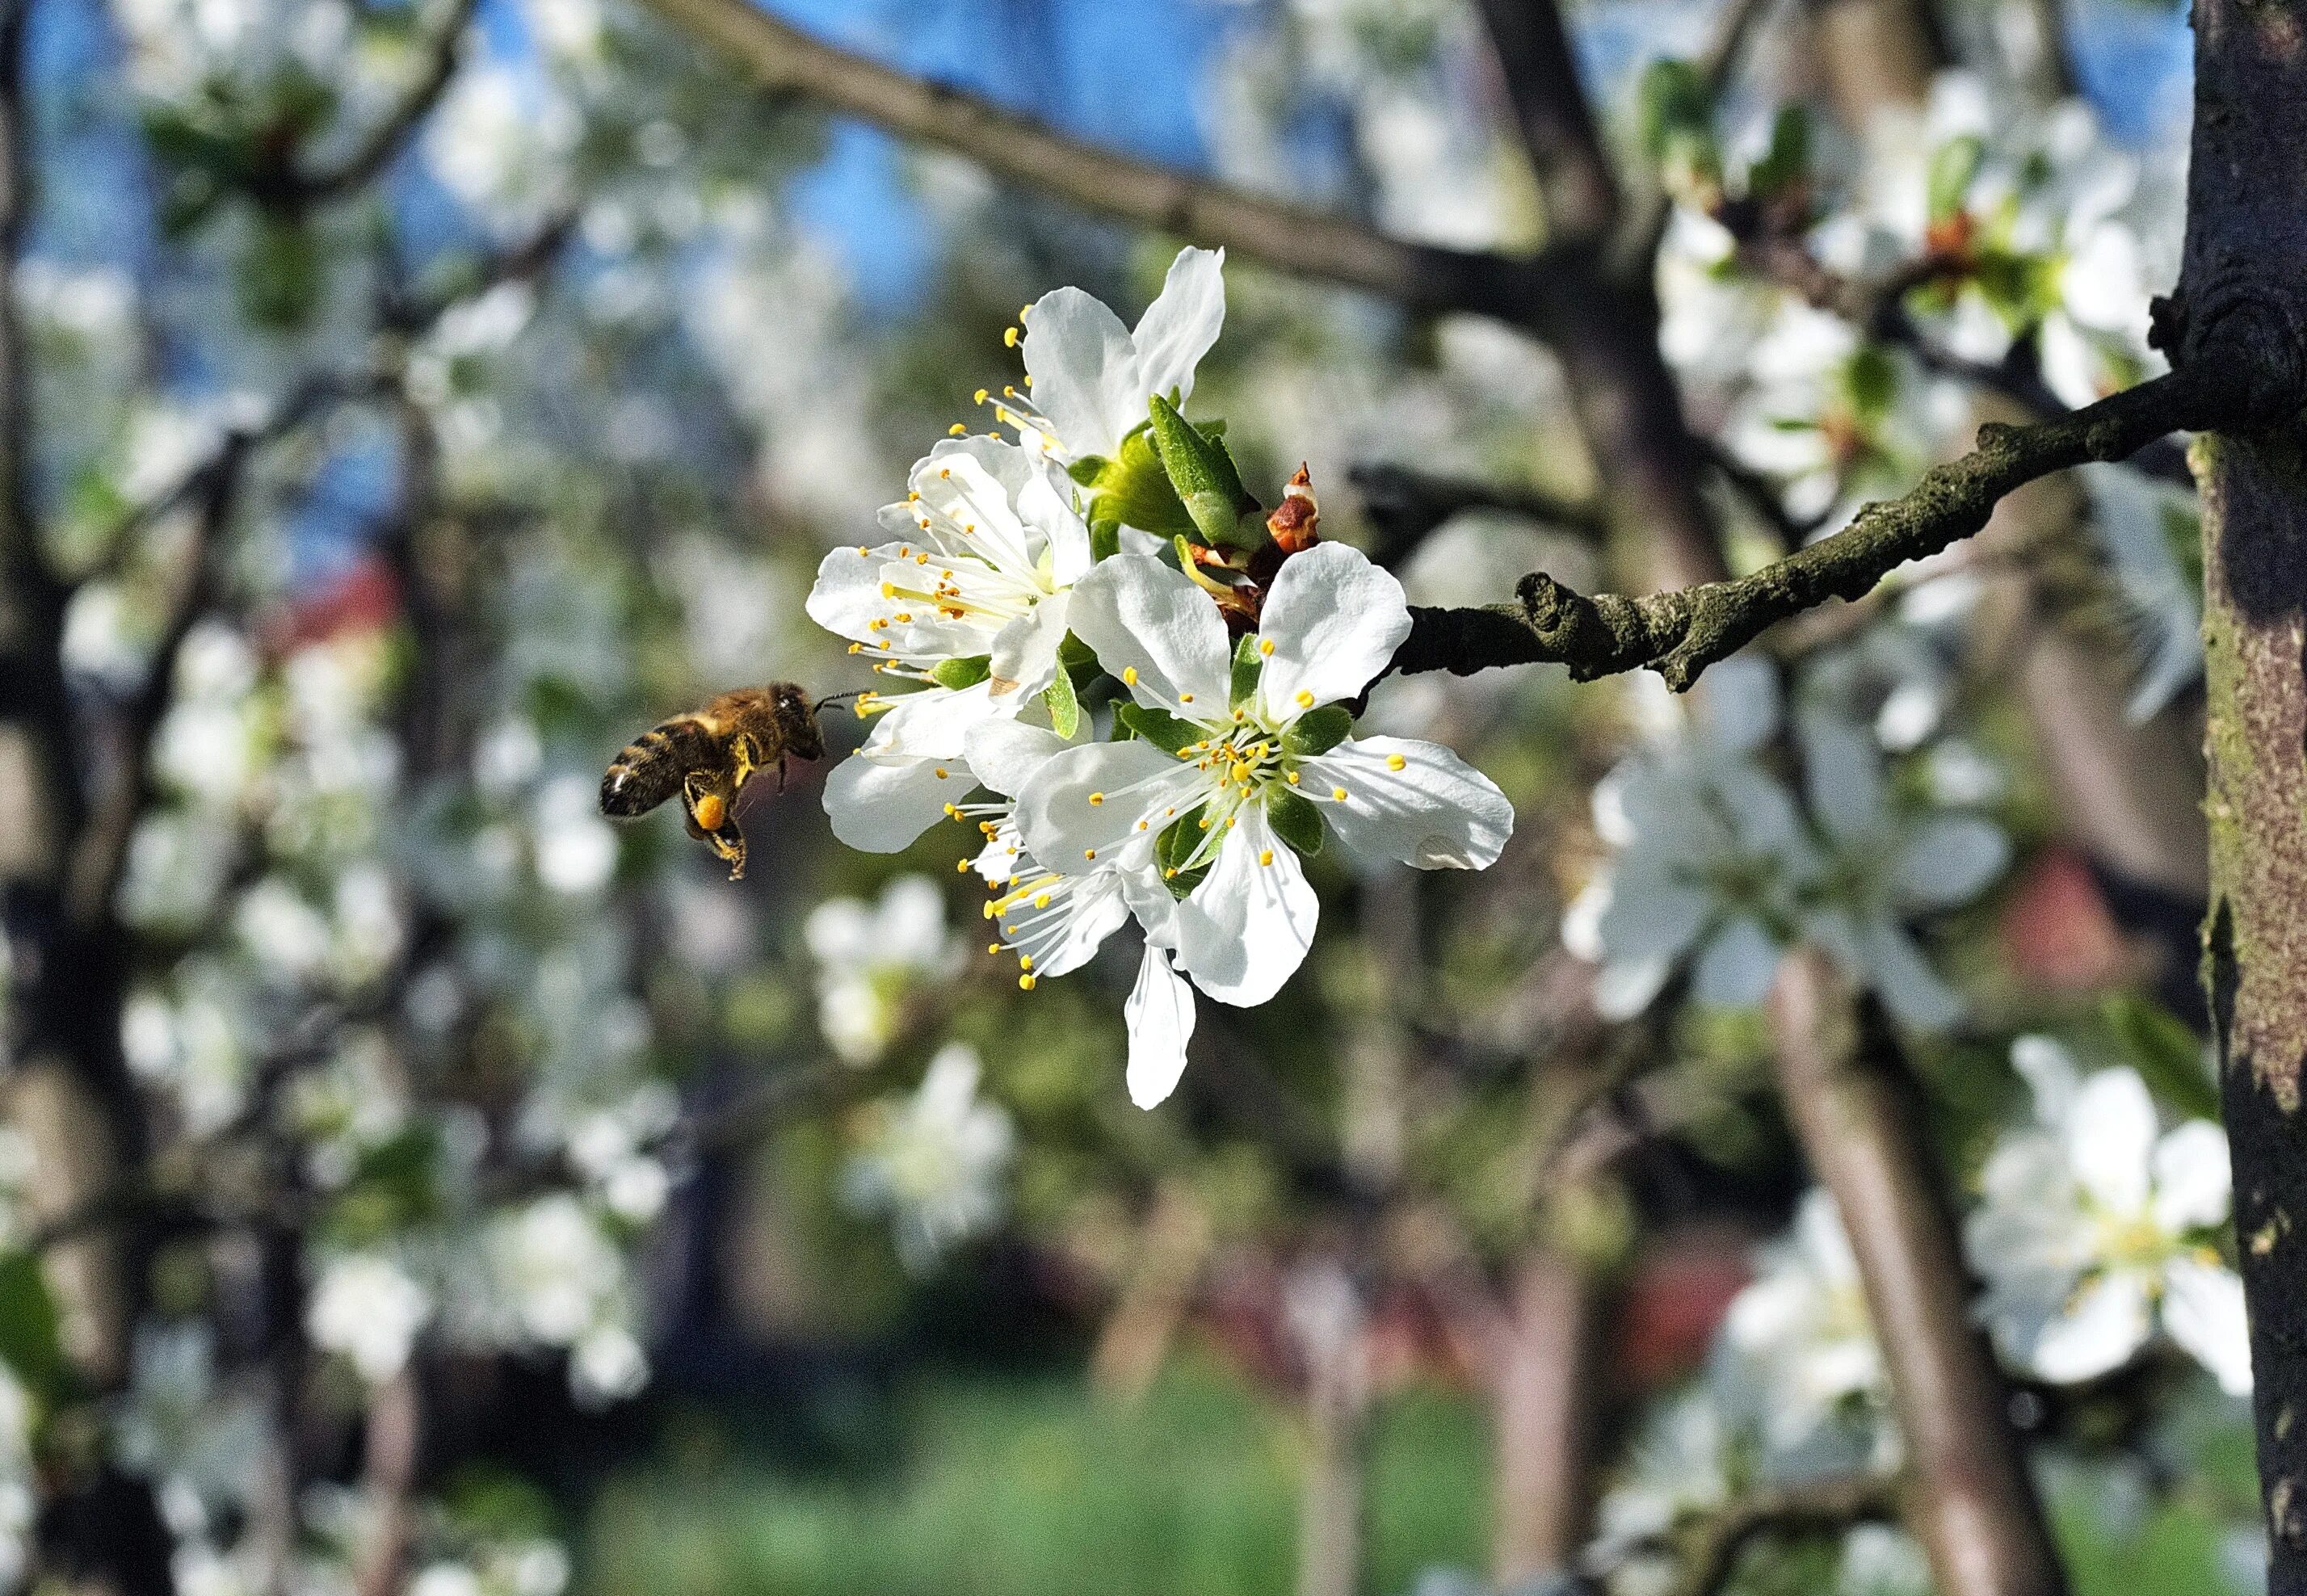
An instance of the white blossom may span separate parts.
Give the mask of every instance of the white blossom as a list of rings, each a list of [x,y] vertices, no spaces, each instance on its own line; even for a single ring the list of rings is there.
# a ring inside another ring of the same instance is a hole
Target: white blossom
[[[2217,1124],[2194,1119],[2161,1133],[2154,1103],[2137,1071],[2119,1065],[2083,1077],[2069,1052],[2047,1038],[2030,1035],[2013,1044],[2012,1060],[2031,1088],[2034,1121],[2004,1136],[1981,1172],[1981,1204],[1966,1223],[1965,1240],[1971,1264],[1989,1284],[1978,1309],[2006,1359],[2037,1377],[2061,1385],[2089,1380],[2124,1365],[2161,1332],[2203,1365],[2230,1394],[2248,1394],[2252,1376],[2242,1284],[2215,1244],[2231,1213],[2231,1175],[2226,1138]]]
[[[955,1043],[938,1052],[912,1095],[882,1100],[867,1110],[862,1144],[845,1166],[843,1190],[848,1202],[861,1212],[889,1215],[901,1257],[911,1269],[926,1269],[944,1250],[988,1229],[1002,1212],[1000,1180],[1014,1153],[1014,1127],[1005,1109],[977,1095],[982,1065],[973,1048]]]
[[[378,1253],[352,1253],[329,1260],[313,1287],[306,1313],[306,1327],[316,1345],[344,1356],[372,1386],[391,1379],[406,1365],[418,1334],[433,1315],[432,1296],[393,1260]]]
[[[879,1059],[893,1037],[908,998],[920,985],[952,974],[959,962],[960,940],[948,926],[944,894],[927,876],[905,875],[890,880],[874,905],[853,898],[829,899],[811,911],[803,926],[804,940],[817,964],[819,1025],[828,1043],[841,1058],[854,1064]]]

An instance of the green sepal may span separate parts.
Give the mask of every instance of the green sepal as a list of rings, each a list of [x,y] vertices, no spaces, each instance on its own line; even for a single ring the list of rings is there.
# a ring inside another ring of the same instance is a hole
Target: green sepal
[[[1281,745],[1284,753],[1296,758],[1308,758],[1328,752],[1344,740],[1351,731],[1354,716],[1342,705],[1331,704],[1311,709],[1298,717],[1283,733]]]
[[[1155,861],[1172,896],[1181,899],[1188,896],[1208,870],[1206,862],[1189,871],[1183,867],[1199,847],[1206,834],[1198,823],[1203,811],[1199,807],[1177,819],[1156,837]]]
[[[1171,754],[1179,754],[1200,738],[1199,728],[1165,710],[1129,702],[1117,703],[1114,712],[1117,722],[1127,725],[1137,736]]]
[[[1098,457],[1095,468],[1084,476],[1081,461],[1068,469],[1074,479],[1090,491],[1089,511],[1094,537],[1097,521],[1104,520],[1137,527],[1161,536],[1196,532],[1195,522],[1179,498],[1155,450],[1147,423],[1140,423],[1123,441],[1115,458]]]
[[[1267,820],[1277,836],[1302,857],[1309,858],[1318,854],[1324,843],[1325,825],[1317,805],[1292,788],[1278,786],[1268,789],[1265,800]]]
[[[1050,687],[1042,695],[1051,715],[1052,728],[1060,738],[1070,741],[1077,734],[1080,722],[1080,706],[1070,674],[1066,669],[1059,669]]]
[[[1120,551],[1119,532],[1123,523],[1117,519],[1093,519],[1089,523],[1090,539],[1093,562],[1116,556]]]
[[[990,655],[949,658],[939,662],[931,671],[931,678],[940,686],[955,690],[967,689],[985,680],[991,675]]]
[[[1256,692],[1265,660],[1258,648],[1259,639],[1256,634],[1245,634],[1239,641],[1231,663],[1230,691],[1230,707],[1238,708],[1248,700]]]
[[[1245,489],[1232,459],[1222,442],[1194,427],[1166,400],[1156,395],[1149,402],[1151,433],[1162,468],[1204,542],[1213,546],[1255,550],[1267,541],[1261,506]]]
[[[1068,474],[1076,485],[1085,487],[1096,487],[1099,477],[1111,463],[1106,457],[1098,455],[1085,455],[1074,459],[1066,468]]]
[[[1927,215],[1932,222],[1946,221],[1962,210],[1972,183],[1984,163],[1985,150],[1984,141],[1975,135],[1963,135],[1943,144],[1931,156],[1927,178]]]

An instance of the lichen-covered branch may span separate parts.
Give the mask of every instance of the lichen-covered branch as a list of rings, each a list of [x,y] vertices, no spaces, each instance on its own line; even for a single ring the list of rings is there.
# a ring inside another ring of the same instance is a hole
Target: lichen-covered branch
[[[2055,420],[2031,426],[1985,425],[1971,453],[1930,470],[1904,497],[1865,505],[1848,528],[1748,575],[1646,596],[1582,595],[1540,571],[1523,578],[1515,602],[1471,609],[1415,609],[1413,632],[1395,656],[1394,668],[1404,673],[1445,669],[1462,674],[1496,666],[1545,662],[1564,664],[1579,681],[1649,667],[1678,691],[1777,622],[1836,599],[1856,600],[1899,566],[1934,554],[1982,529],[2002,499],[2030,481],[2085,462],[2120,460],[2170,432],[2204,428],[2248,409],[2251,396],[2216,368],[2190,365]]]

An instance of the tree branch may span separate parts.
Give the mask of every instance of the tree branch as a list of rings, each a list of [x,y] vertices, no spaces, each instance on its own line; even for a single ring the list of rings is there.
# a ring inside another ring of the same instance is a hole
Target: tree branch
[[[1765,1538],[1838,1533],[1859,1523],[1886,1522],[1895,1517],[1895,1497],[1891,1480],[1864,1474],[1758,1491],[1728,1503],[1718,1513],[1692,1523],[1668,1538],[1679,1554],[1680,1574],[1668,1588],[1668,1596],[1715,1596],[1735,1575],[1741,1556],[1750,1546]]]
[[[1531,161],[1543,200],[1548,238],[1592,241],[1609,232],[1622,204],[1620,192],[1583,89],[1560,12],[1552,0],[1479,0],[1479,6],[1514,114],[1521,142]]]
[[[448,13],[424,44],[422,69],[391,108],[331,166],[308,171],[290,167],[260,187],[259,202],[293,211],[364,188],[382,172],[399,151],[407,137],[440,102],[457,68],[466,31],[478,11],[478,0],[448,0]]]
[[[1562,663],[1581,681],[1644,667],[1656,670],[1677,691],[1780,621],[1835,599],[1857,599],[1899,565],[1934,554],[1983,528],[2000,500],[2028,482],[2084,462],[2119,460],[2173,431],[2208,429],[2249,409],[2252,398],[2234,371],[2191,365],[2058,419],[2030,426],[1984,425],[1973,452],[1929,471],[1905,496],[1865,506],[1848,528],[1748,575],[1637,597],[1608,593],[1583,596],[1539,571],[1522,579],[1516,603],[1471,609],[1416,609],[1411,635],[1395,656],[1394,669],[1408,673],[1442,668],[1462,674],[1494,666],[1539,662]]]
[[[1486,483],[1429,473],[1388,461],[1353,466],[1348,479],[1362,498],[1365,514],[1379,539],[1370,556],[1379,564],[1389,564],[1408,555],[1446,519],[1469,510],[1497,511],[1597,539],[1606,531],[1606,519],[1601,506],[1593,501],[1572,501],[1531,488]]]
[[[811,38],[747,0],[643,0],[647,6],[719,51],[766,90],[803,98],[908,138],[967,157],[1003,178],[1072,202],[1090,211],[1220,246],[1278,269],[1389,296],[1418,309],[1470,311],[1530,326],[1539,305],[1568,305],[1572,297],[1555,278],[1556,255],[1525,258],[1407,243],[1329,213],[1273,200],[1231,185],[1201,181],[1068,137],[975,94],[923,81]]]

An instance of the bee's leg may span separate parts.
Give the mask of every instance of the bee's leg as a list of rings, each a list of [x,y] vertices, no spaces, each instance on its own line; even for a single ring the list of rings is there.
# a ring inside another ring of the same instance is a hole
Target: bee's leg
[[[733,801],[715,784],[708,784],[693,773],[684,779],[682,794],[686,827],[691,836],[708,844],[717,857],[732,864],[731,880],[742,878],[746,853],[743,837],[735,817]]]
[[[733,792],[742,788],[755,773],[758,764],[759,745],[750,735],[742,734],[734,738],[732,747],[733,768]]]

